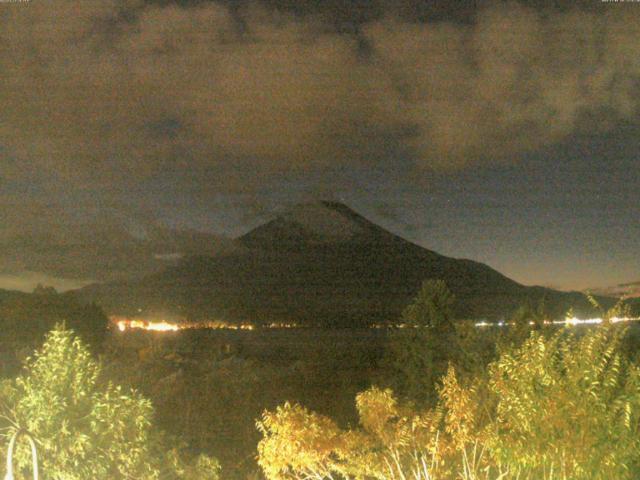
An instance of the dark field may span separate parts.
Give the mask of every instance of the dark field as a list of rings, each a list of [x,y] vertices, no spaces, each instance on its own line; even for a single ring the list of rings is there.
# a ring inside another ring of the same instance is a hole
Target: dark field
[[[265,409],[272,409],[286,401],[300,403],[315,411],[329,415],[345,426],[357,421],[354,401],[355,395],[376,381],[388,331],[375,329],[272,329],[255,331],[201,330],[160,333],[140,331],[113,332],[107,342],[105,359],[109,376],[118,382],[136,387],[154,402],[159,426],[173,434],[180,435],[194,450],[208,452],[221,460],[225,477],[242,478],[257,472],[255,457],[259,435],[254,423]]]
[[[152,400],[156,409],[158,426],[180,437],[193,449],[211,454],[220,459],[225,477],[240,478],[259,474],[255,461],[257,444],[260,438],[254,424],[265,409],[273,409],[287,401],[299,403],[316,412],[328,415],[344,426],[353,425],[357,420],[354,402],[355,395],[378,381],[385,374],[381,363],[389,331],[381,329],[311,329],[300,328],[245,331],[221,330],[197,330],[163,333],[139,331],[113,332],[108,339],[105,358],[109,374],[118,382],[136,387]],[[632,323],[627,345],[635,356],[640,339],[640,326]],[[579,334],[588,330],[590,326],[580,326],[567,329]],[[498,332],[497,326],[484,330],[489,335]]]

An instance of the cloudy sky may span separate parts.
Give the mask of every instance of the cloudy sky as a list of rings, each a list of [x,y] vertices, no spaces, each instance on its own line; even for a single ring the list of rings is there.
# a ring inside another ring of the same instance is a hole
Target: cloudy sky
[[[0,4],[0,226],[0,238],[19,232],[40,232],[85,218],[116,215],[131,218],[152,218],[166,224],[238,236],[287,204],[317,198],[342,200],[378,223],[426,247],[448,255],[482,260],[520,282],[579,289],[640,279],[640,95],[640,3],[575,1],[563,6],[551,1],[519,2],[396,0],[271,0],[257,1],[34,0]]]

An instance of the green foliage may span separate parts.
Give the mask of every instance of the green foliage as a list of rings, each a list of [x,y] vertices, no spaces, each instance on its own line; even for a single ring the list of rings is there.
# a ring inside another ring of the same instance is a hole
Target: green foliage
[[[447,331],[451,328],[452,322],[452,308],[455,298],[446,285],[445,281],[439,280],[426,280],[423,283],[419,292],[412,302],[407,306],[402,315],[402,321],[409,326],[420,327],[429,327],[439,331],[442,330]]]
[[[264,436],[258,446],[259,463],[268,479],[273,480],[301,479],[366,478],[385,480],[402,477],[411,467],[417,467],[415,479],[430,479],[426,474],[427,462],[431,465],[431,451],[435,450],[433,425],[437,415],[432,414],[422,417],[400,406],[391,391],[374,388],[358,395],[356,401],[361,427],[353,430],[342,430],[330,419],[312,412],[298,405],[286,403],[272,412],[265,412],[257,426]]]
[[[460,381],[453,367],[449,367],[439,384],[437,405],[423,409],[404,405],[388,390],[371,389],[357,396],[360,427],[343,431],[331,420],[308,411],[300,406],[287,404],[273,412],[265,412],[258,425],[263,435],[259,448],[259,462],[269,480],[323,478],[445,480],[463,479],[556,480],[632,480],[640,477],[640,367],[625,355],[622,343],[627,330],[606,324],[578,335],[564,329],[550,335],[535,331],[522,345],[507,348],[484,372]]]
[[[188,458],[181,449],[173,447],[166,456],[164,468],[161,472],[160,479],[173,480],[217,480],[220,476],[221,468],[219,462],[215,459],[202,453],[192,458]]]
[[[515,310],[510,320],[510,323],[515,323],[515,326],[522,327],[527,327],[531,326],[535,329],[541,329],[543,326],[545,321],[550,319],[550,315],[547,311],[545,298],[543,296],[535,305],[531,302],[525,303]]]
[[[523,472],[541,476],[552,467],[565,478],[577,479],[638,478],[640,462],[640,371],[637,365],[630,363],[620,352],[624,330],[606,326],[593,330],[580,337],[560,331],[548,339],[536,332],[520,347],[502,355],[490,368],[490,388],[497,401],[494,421],[486,427],[490,433],[487,444],[498,461],[513,472]]]
[[[624,298],[619,299],[615,304],[608,309],[604,306],[591,294],[587,294],[587,298],[589,302],[605,323],[610,323],[615,317],[631,317],[631,308]]]
[[[456,329],[452,319],[452,306],[455,298],[442,280],[427,280],[423,284],[419,292],[413,301],[402,313],[402,328],[397,329],[392,336],[387,354],[387,359],[392,371],[389,376],[393,387],[407,397],[423,405],[432,404],[436,397],[435,384],[444,373],[453,354],[458,353]]]
[[[70,480],[92,478],[158,478],[157,469],[147,460],[152,411],[150,403],[133,392],[125,392],[111,384],[102,385],[98,383],[100,367],[91,357],[86,347],[68,330],[57,329],[51,332],[41,350],[28,360],[23,374],[16,379],[11,390],[6,388],[3,400],[10,408],[13,424],[30,432],[36,438],[45,478]],[[18,464],[22,469],[28,466],[28,458],[22,450],[18,456]]]
[[[13,381],[5,381],[0,395],[8,436],[20,428],[28,431],[36,439],[41,467],[42,478],[56,480],[112,479],[217,478],[217,469],[210,470],[210,475],[184,476],[190,467],[185,465],[178,450],[169,448],[161,435],[152,428],[153,409],[150,402],[134,391],[127,391],[101,378],[101,365],[94,361],[84,343],[69,330],[57,328],[49,333],[42,348],[27,360],[23,373]],[[16,462],[20,470],[25,471],[29,465],[29,453],[23,448],[17,450]],[[199,472],[205,472],[207,465],[197,466]],[[170,456],[165,455],[165,451],[172,451]]]
[[[265,413],[262,420],[258,422],[258,428],[267,438],[259,443],[258,448],[260,463],[269,479],[279,479],[291,478],[290,475],[306,475],[313,478],[324,478],[341,469],[339,455],[335,454],[340,451],[343,442],[342,433],[335,422],[323,416],[313,413],[298,405],[286,403],[276,409],[275,413]]]

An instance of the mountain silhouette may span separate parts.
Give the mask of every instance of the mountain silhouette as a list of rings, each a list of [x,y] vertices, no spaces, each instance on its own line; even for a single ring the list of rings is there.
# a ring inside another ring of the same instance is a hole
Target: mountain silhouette
[[[498,319],[508,316],[520,305],[544,300],[552,315],[561,316],[571,305],[579,311],[587,306],[582,294],[561,292],[541,287],[530,287],[519,284],[486,265],[471,260],[450,258],[412,243],[371,222],[340,202],[314,202],[295,206],[237,239],[239,246],[225,255],[188,257],[177,265],[134,281],[117,282],[88,286],[78,292],[83,298],[103,305],[109,312],[127,314],[139,312],[197,320],[249,321],[260,324],[284,322],[321,326],[358,326],[395,321],[426,279],[443,279],[456,296],[456,314],[459,318]]]

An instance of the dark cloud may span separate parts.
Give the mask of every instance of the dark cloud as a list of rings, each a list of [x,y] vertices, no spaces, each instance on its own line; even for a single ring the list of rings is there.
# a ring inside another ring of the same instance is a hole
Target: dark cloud
[[[0,178],[19,181],[39,175],[77,189],[115,189],[123,193],[144,181],[169,175],[186,188],[196,176],[199,190],[255,192],[280,175],[316,175],[316,185],[331,184],[336,171],[390,169],[398,158],[414,174],[463,168],[470,164],[503,161],[510,156],[556,142],[583,128],[608,130],[621,120],[635,121],[640,60],[636,15],[626,8],[610,8],[605,11],[532,9],[513,3],[476,10],[468,4],[450,10],[420,2],[374,2],[367,8],[363,2],[245,2],[234,8],[218,2],[144,2],[140,0],[60,0],[0,5],[0,68],[2,72],[0,126]],[[348,33],[327,26],[326,16],[353,18],[355,31]],[[443,15],[428,13],[441,8]]]

